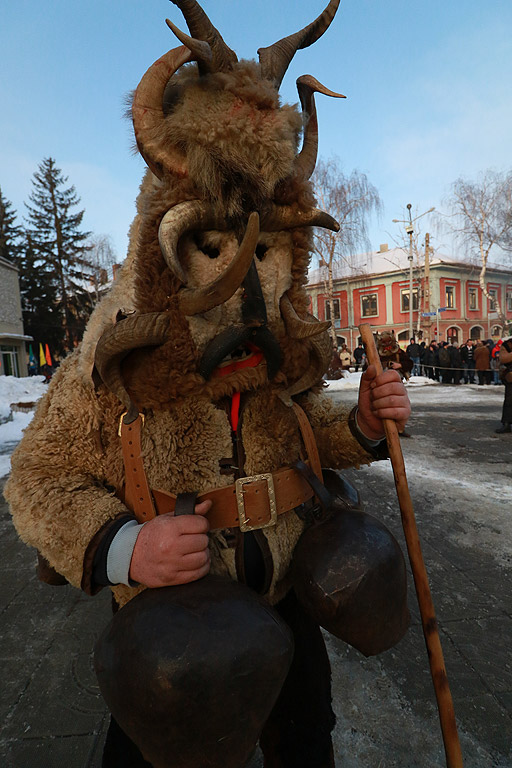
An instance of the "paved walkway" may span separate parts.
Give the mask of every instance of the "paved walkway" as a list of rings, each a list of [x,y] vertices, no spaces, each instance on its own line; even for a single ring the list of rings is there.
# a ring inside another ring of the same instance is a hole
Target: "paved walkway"
[[[0,763],[1,768],[99,768],[107,717],[92,670],[91,653],[95,638],[110,618],[109,592],[90,599],[70,587],[50,587],[40,584],[34,575],[35,554],[18,541],[4,503],[0,503],[0,596],[1,630],[0,661],[2,668]],[[512,768],[512,572],[471,542],[461,545],[453,531],[466,533],[460,494],[447,498],[434,483],[417,487],[413,496],[440,627],[440,632],[457,716],[466,768]],[[336,758],[338,768],[434,768],[445,765],[441,735],[414,593],[411,586],[412,628],[395,649],[368,660],[338,640],[327,640],[333,665],[334,700],[338,718],[335,734]],[[402,441],[406,461],[425,460],[425,446],[441,442],[449,472],[457,450],[473,463],[472,470],[483,474],[492,471],[510,485],[511,436],[493,436],[501,404],[496,392],[491,407],[474,414],[481,434],[490,436],[482,441],[475,440],[474,420],[454,415],[452,401],[444,408],[423,408],[411,421],[412,440]],[[374,511],[401,540],[399,517],[391,475],[366,469],[349,475],[362,492],[368,511]],[[499,503],[499,484],[494,499],[482,498],[482,505]],[[258,754],[252,762],[253,768],[263,765]]]

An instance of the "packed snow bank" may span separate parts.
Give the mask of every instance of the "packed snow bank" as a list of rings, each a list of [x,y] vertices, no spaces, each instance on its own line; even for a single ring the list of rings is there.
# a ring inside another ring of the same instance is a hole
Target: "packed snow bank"
[[[37,402],[46,390],[45,380],[45,376],[36,376],[20,378],[12,376],[6,376],[2,375],[0,378],[0,417],[5,413],[10,413],[10,403],[22,403]]]
[[[11,403],[36,403],[46,391],[45,376],[38,376],[19,378],[11,376],[0,376],[0,478],[8,474],[10,470],[10,455],[15,446],[21,439],[23,432],[30,422],[33,416],[33,411],[26,413],[11,411]]]
[[[332,381],[330,380],[325,382],[328,386],[327,391],[331,392],[350,389],[358,389],[362,373],[361,372],[357,372],[344,371],[341,379]],[[433,380],[423,376],[411,376],[409,380],[405,382],[406,387],[435,386],[439,386],[439,382]]]

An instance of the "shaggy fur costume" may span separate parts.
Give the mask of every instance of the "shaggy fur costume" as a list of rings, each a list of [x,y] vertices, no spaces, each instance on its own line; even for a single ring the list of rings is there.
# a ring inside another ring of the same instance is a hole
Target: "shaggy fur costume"
[[[121,363],[121,378],[132,403],[147,416],[142,435],[144,462],[150,486],[175,493],[207,490],[232,483],[235,479],[221,472],[221,459],[233,456],[231,429],[224,400],[236,392],[246,393],[242,432],[246,475],[269,472],[290,465],[303,454],[298,423],[286,397],[315,360],[312,340],[290,335],[279,305],[285,293],[298,316],[309,323],[306,287],[312,228],[299,224],[314,208],[310,183],[296,165],[301,126],[311,118],[291,106],[280,106],[276,84],[253,62],[236,62],[208,74],[191,62],[175,71],[168,61],[190,61],[188,49],[179,47],[157,63],[170,69],[164,96],[156,96],[157,107],[138,108],[137,93],[154,93],[148,74],[135,95],[134,116],[137,143],[150,166],[141,186],[127,259],[118,280],[92,315],[81,346],[59,368],[12,460],[12,473],[6,489],[16,528],[24,542],[38,549],[55,569],[74,585],[92,591],[90,572],[84,566],[84,555],[113,520],[129,511],[115,493],[123,484],[123,463],[117,424],[126,407],[93,372],[98,342],[107,329],[115,329],[119,318],[159,313],[170,319],[169,332],[161,344],[128,350]],[[266,307],[268,327],[280,346],[283,364],[270,382],[265,363],[224,377],[204,379],[197,369],[204,351],[218,334],[242,322],[242,287],[238,287],[225,302],[188,317],[181,310],[182,281],[163,256],[157,233],[165,214],[179,204],[204,201],[225,224],[217,229],[194,227],[181,234],[177,248],[189,290],[199,289],[221,275],[234,258],[250,212],[257,210],[263,223],[269,211],[284,211],[294,222],[260,231],[255,262]],[[310,417],[324,466],[339,468],[355,466],[373,460],[349,431],[346,409],[323,395],[319,369],[315,380],[294,395]],[[280,516],[275,527],[263,530],[273,557],[273,573],[268,598],[273,603],[283,598],[288,588],[287,575],[295,546],[303,530],[303,521],[292,511]],[[224,531],[211,533],[211,571],[235,579],[234,549],[227,545]],[[121,605],[138,592],[136,588],[113,586],[115,597]],[[161,109],[161,119],[143,130],[137,122]]]

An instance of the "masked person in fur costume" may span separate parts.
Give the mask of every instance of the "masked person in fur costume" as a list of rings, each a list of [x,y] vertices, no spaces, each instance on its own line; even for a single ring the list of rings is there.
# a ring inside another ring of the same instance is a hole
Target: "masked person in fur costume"
[[[20,538],[38,550],[48,572],[93,595],[109,585],[117,611],[97,644],[95,661],[99,684],[113,715],[103,757],[104,767],[242,768],[260,742],[267,768],[334,766],[329,662],[318,623],[370,655],[395,643],[406,629],[404,561],[395,541],[379,522],[356,508],[340,478],[320,467],[349,468],[386,456],[382,418],[405,424],[411,409],[398,373],[390,369],[378,376],[372,366],[362,376],[358,404],[351,412],[322,393],[322,378],[333,352],[326,327],[309,314],[306,285],[313,227],[338,228],[332,217],[316,208],[309,180],[316,162],[317,128],[314,92],[337,96],[308,74],[297,81],[302,110],[279,103],[279,85],[295,52],[314,43],[330,25],[340,0],[333,0],[310,26],[258,52],[259,62],[239,61],[195,0],[173,0],[185,17],[190,35],[167,22],[181,44],[161,57],[145,74],[133,97],[132,114],[136,143],[148,167],[140,189],[127,258],[120,276],[92,316],[80,347],[62,363],[13,457],[6,493]]]

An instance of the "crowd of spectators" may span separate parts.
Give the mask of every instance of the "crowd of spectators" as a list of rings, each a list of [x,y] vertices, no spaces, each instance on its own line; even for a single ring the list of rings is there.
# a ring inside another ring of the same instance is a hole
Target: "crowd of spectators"
[[[423,375],[431,379],[445,383],[455,384],[468,383],[482,385],[498,385],[502,383],[499,377],[499,351],[503,340],[496,342],[492,339],[482,340],[467,339],[464,344],[459,345],[453,342],[433,342],[428,345],[422,341],[418,343],[415,339],[411,339],[406,351],[413,364],[412,375]]]
[[[429,344],[412,338],[405,351],[412,364],[411,376],[423,376],[442,383],[457,384],[499,385],[503,383],[499,376],[499,352],[503,341],[467,339],[464,344],[443,341],[438,343],[434,341]],[[352,353],[345,343],[339,348],[333,347],[333,358],[327,376],[328,380],[342,377],[342,372],[351,369],[357,371],[366,367],[366,357],[363,345],[359,343]]]

